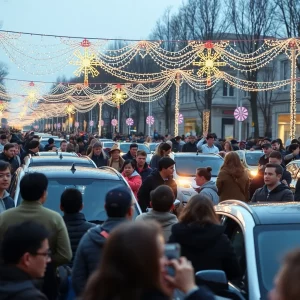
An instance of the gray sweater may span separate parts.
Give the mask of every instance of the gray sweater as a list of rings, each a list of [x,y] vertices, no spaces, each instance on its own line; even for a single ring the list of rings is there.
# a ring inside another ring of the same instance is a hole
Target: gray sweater
[[[218,189],[214,181],[209,181],[207,182],[201,186],[201,190],[199,193],[199,195],[204,195],[206,196],[213,201],[213,204],[216,205],[219,203]]]

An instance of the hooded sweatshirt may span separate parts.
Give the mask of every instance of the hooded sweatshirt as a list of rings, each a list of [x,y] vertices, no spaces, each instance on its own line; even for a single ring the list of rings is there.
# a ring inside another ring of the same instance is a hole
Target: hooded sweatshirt
[[[76,295],[79,296],[83,291],[87,281],[92,272],[97,268],[101,259],[104,244],[106,241],[107,237],[103,236],[102,232],[110,233],[114,228],[126,220],[125,218],[108,218],[106,222],[101,225],[91,228],[82,238],[77,249],[76,254],[73,265],[72,272],[72,284]]]
[[[229,239],[224,233],[225,228],[223,226],[214,224],[207,224],[207,225],[179,223],[174,225],[173,224],[171,236],[169,240],[170,243],[179,243],[181,246],[181,255],[187,257],[187,259],[191,261],[196,272],[203,270],[223,270],[230,280],[240,276],[240,267],[236,255]]]
[[[166,242],[168,241],[171,234],[171,230],[172,226],[178,222],[178,221],[177,217],[173,214],[169,212],[162,212],[156,211],[152,209],[148,212],[140,215],[136,218],[136,221],[145,221],[154,220],[158,222],[161,225],[163,232],[164,237]]]
[[[214,205],[217,205],[219,202],[218,190],[216,184],[212,181],[207,181],[206,183],[201,186],[201,191],[200,189],[199,195],[204,195],[208,197],[208,198],[212,200]]]
[[[273,189],[270,192],[265,184],[262,188],[257,189],[253,195],[251,202],[289,202],[294,201],[294,196],[292,192],[289,188],[289,187],[282,183],[281,182],[278,186]]]

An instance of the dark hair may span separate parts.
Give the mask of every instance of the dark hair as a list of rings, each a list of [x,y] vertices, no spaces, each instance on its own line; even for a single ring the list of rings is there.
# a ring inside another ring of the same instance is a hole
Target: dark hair
[[[297,149],[298,147],[299,149],[299,144],[297,143],[293,143],[289,146],[288,150],[291,152]]]
[[[67,145],[66,152],[74,152],[75,150],[75,148],[73,144],[70,143]]]
[[[147,157],[147,153],[143,150],[138,150],[137,152],[137,156],[140,156]]]
[[[162,169],[166,169],[173,165],[175,165],[175,161],[169,157],[163,157],[159,160],[158,165],[158,170],[161,171]]]
[[[20,185],[20,193],[22,197],[23,200],[32,201],[37,201],[42,197],[48,186],[48,180],[46,176],[44,174],[35,172],[37,173],[29,173],[24,176],[21,180]]]
[[[275,158],[279,160],[282,160],[282,156],[280,152],[278,151],[272,151],[269,156],[269,158]]]
[[[6,171],[7,169],[11,170],[11,166],[10,163],[2,160],[0,160],[0,171]]]
[[[48,140],[48,144],[53,144],[54,143],[54,139],[53,138],[49,138]]]
[[[133,143],[131,144],[130,145],[130,149],[134,148],[138,148],[138,144],[134,143]]]
[[[211,180],[211,173],[212,169],[211,167],[208,167],[204,168],[197,168],[196,171],[198,176],[203,176],[207,181]]]
[[[15,145],[13,143],[9,143],[5,145],[3,150],[6,151],[12,148],[15,148]]]
[[[166,212],[170,211],[175,200],[174,192],[173,191],[169,186],[165,185],[162,185],[153,190],[150,193],[150,197],[153,210],[160,212]]]
[[[33,149],[39,147],[40,143],[38,142],[40,141],[32,140],[28,143],[28,147],[26,148],[31,149]]]
[[[214,139],[215,138],[213,134],[208,134],[206,138],[207,139],[212,139],[210,138]]]
[[[280,144],[278,140],[276,139],[272,141],[271,144],[272,145],[276,143]]]
[[[45,227],[41,224],[36,223],[32,221],[27,221],[13,226],[10,226],[4,234],[1,246],[1,252],[3,260],[5,264],[10,264],[14,265],[18,264],[23,255],[26,253],[36,254],[41,247],[44,240],[48,238],[49,234]]]
[[[63,143],[67,143],[67,141],[66,140],[62,140],[60,143],[60,147],[62,144]]]
[[[165,151],[165,152],[170,150],[172,148],[171,145],[165,142],[164,142],[160,144],[159,145],[157,149],[157,153],[158,151],[159,156],[163,156],[163,151]]]
[[[220,223],[216,214],[213,206],[213,202],[207,196],[198,194],[191,197],[187,204],[184,208],[179,218],[180,222],[188,224],[198,224],[202,225],[211,224],[220,224]]]
[[[151,222],[132,222],[124,223],[112,232],[105,244],[100,266],[93,274],[88,281],[83,297],[86,300],[99,300],[118,299],[122,300],[126,299],[135,300],[141,299],[142,295],[146,292],[152,290],[160,290],[160,267],[159,263],[160,251],[158,241],[158,236],[162,234],[161,229],[157,222]]]
[[[7,136],[4,134],[3,133],[0,137],[1,140],[7,139]]]
[[[60,203],[62,207],[64,212],[70,214],[78,213],[81,210],[83,201],[82,200],[82,194],[78,189],[72,188],[67,188],[62,194],[60,199]]]
[[[120,171],[121,173],[123,172],[126,165],[131,164],[131,167],[132,165],[133,169],[136,169],[137,167],[136,160],[126,159],[128,160],[125,160],[122,167]]]
[[[268,163],[269,164],[266,164],[265,168],[275,168],[275,171],[276,175],[282,175],[283,173],[283,169],[281,165]]]
[[[292,139],[291,144],[299,144],[299,141],[296,139]]]

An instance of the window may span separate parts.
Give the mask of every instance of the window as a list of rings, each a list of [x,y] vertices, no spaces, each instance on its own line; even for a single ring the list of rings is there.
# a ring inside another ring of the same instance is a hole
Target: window
[[[288,60],[284,60],[286,61],[281,61],[280,72],[280,80],[285,80],[289,78],[289,64]],[[288,85],[286,85],[281,89],[286,90],[288,89]]]
[[[234,88],[226,82],[223,82],[223,96],[228,97],[226,96],[230,96],[230,97],[234,96]]]

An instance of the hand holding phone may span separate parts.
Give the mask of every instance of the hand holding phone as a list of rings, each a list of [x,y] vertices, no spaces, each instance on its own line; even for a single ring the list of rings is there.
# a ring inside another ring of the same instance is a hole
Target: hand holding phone
[[[179,259],[181,254],[181,249],[180,245],[176,243],[171,243],[173,244],[166,244],[165,247],[165,256],[169,259],[167,260]],[[168,266],[167,269],[168,276],[169,275],[173,277],[175,276],[175,271],[174,267],[170,266]]]

